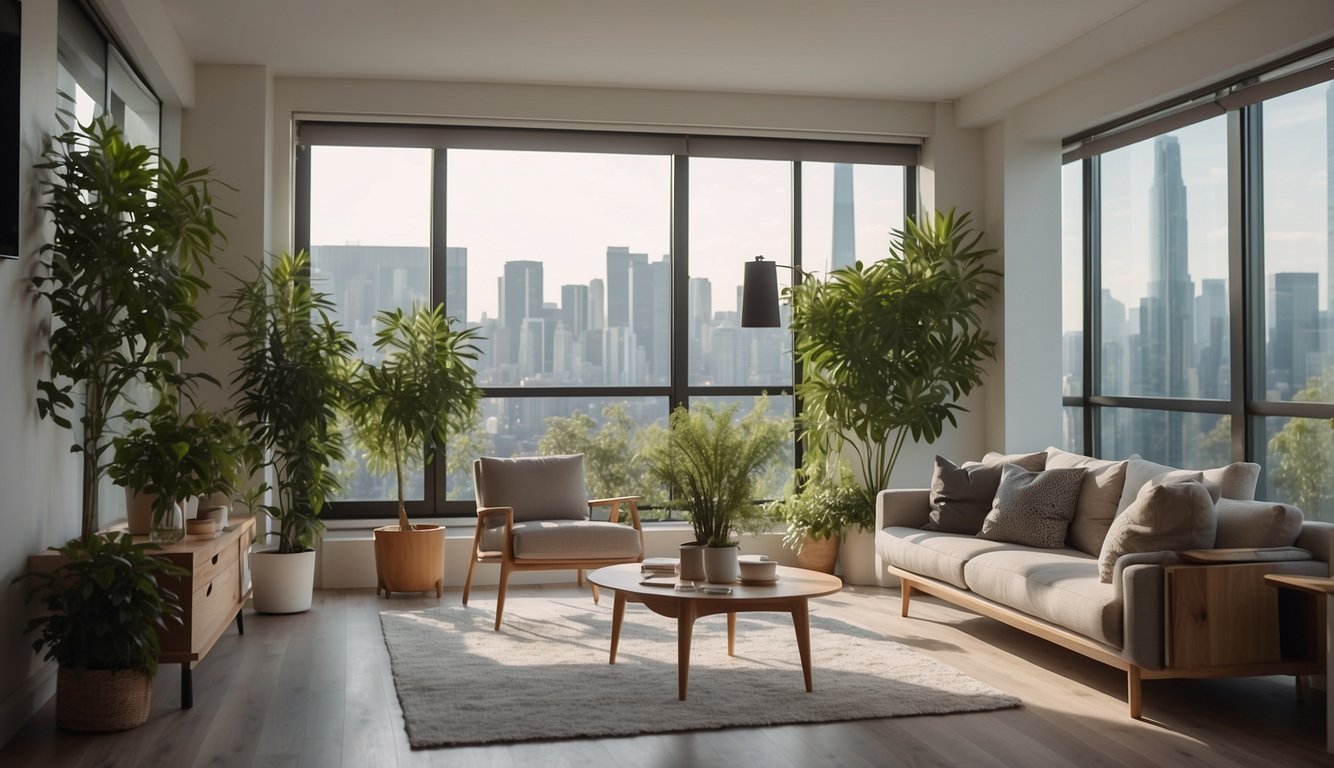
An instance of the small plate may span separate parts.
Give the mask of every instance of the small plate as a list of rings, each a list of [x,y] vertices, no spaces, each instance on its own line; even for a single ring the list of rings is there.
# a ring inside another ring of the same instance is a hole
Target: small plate
[[[780,578],[776,575],[771,579],[747,579],[743,578],[739,579],[739,584],[750,586],[766,586],[775,584]]]

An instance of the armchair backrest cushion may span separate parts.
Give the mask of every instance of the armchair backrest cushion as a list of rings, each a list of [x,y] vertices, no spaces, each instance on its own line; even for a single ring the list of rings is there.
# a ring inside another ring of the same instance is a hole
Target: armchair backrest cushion
[[[481,457],[474,462],[474,479],[478,507],[512,507],[515,522],[589,518],[588,497],[584,481],[584,455],[567,455],[509,458]]]
[[[1216,501],[1220,498],[1253,500],[1260,469],[1260,465],[1249,462],[1236,462],[1222,467],[1197,471],[1202,481]],[[1195,474],[1196,470],[1181,470],[1133,456],[1127,461],[1126,476],[1118,508],[1118,515],[1131,505],[1141,489],[1152,479],[1169,480],[1185,479]],[[1175,473],[1164,478],[1166,473]]]

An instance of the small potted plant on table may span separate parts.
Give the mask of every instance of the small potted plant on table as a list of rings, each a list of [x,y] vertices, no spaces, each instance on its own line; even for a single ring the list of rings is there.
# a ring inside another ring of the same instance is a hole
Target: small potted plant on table
[[[734,418],[738,407],[735,403],[718,410],[707,404],[698,404],[689,410],[680,406],[670,414],[668,430],[652,437],[644,455],[651,477],[666,486],[674,501],[679,500],[692,526],[697,544],[704,547],[704,575],[709,582],[724,583],[735,581],[739,575],[737,557],[739,550],[733,533],[760,530],[769,523],[768,511],[755,503],[756,475],[779,456],[782,446],[791,434],[791,425],[767,417],[768,397],[760,396],[751,412],[738,421]],[[683,556],[682,569],[684,579],[687,565]]]
[[[443,595],[444,526],[409,523],[404,497],[404,470],[443,454],[449,436],[467,430],[475,421],[482,392],[476,385],[472,364],[477,358],[475,329],[453,330],[441,304],[430,310],[415,306],[409,315],[399,309],[379,312],[375,349],[384,356],[377,365],[362,364],[353,376],[348,408],[354,431],[372,470],[395,472],[399,523],[374,529],[378,593],[436,591],[437,598]]]

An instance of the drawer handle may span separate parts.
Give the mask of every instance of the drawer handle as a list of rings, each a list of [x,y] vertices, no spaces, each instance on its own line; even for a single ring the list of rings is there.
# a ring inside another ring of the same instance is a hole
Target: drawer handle
[[[219,562],[220,553],[213,555],[211,562],[214,566],[215,565]]]
[[[213,585],[214,584],[210,583],[207,588],[205,595],[206,597],[211,595],[211,594],[213,590]]]

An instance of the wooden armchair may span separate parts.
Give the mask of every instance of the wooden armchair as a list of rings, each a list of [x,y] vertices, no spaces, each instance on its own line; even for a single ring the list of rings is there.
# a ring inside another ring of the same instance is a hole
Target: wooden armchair
[[[575,570],[581,587],[585,569],[642,561],[644,549],[637,495],[589,501],[584,482],[584,455],[507,458],[482,457],[474,462],[474,476],[478,516],[472,553],[463,592],[463,605],[468,602],[474,570],[478,563],[497,563],[501,566],[494,629],[500,629],[509,574],[514,571],[541,570]],[[591,510],[595,507],[609,507],[608,521],[591,520]],[[622,511],[629,512],[629,526],[620,522]],[[596,585],[591,585],[595,603],[599,597]]]

